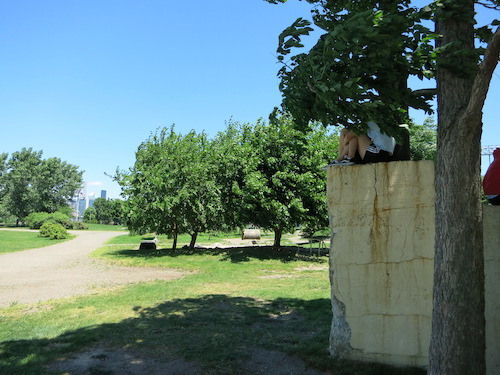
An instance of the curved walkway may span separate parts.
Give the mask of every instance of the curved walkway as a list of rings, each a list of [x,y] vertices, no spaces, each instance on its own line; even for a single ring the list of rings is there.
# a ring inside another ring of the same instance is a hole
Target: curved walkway
[[[182,277],[184,273],[175,270],[156,268],[130,267],[114,266],[98,260],[89,258],[89,254],[110,239],[124,233],[120,232],[88,231],[69,231],[77,236],[75,239],[54,245],[36,249],[22,251],[0,255],[0,308],[9,306],[15,303],[31,303],[91,293],[94,289],[137,282],[161,279],[170,280]]]

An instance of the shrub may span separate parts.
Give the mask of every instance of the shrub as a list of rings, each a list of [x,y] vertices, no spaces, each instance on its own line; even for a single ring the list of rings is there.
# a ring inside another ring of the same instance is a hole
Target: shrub
[[[40,231],[39,235],[43,237],[47,237],[51,239],[63,239],[67,238],[69,234],[66,230],[61,224],[57,223],[46,222],[40,227]]]
[[[48,222],[61,224],[63,226],[67,229],[73,229],[73,224],[71,221],[69,216],[61,212],[50,213],[42,212],[36,212],[28,215],[26,219],[26,223],[30,229],[40,229],[44,223]]]
[[[53,223],[58,223],[62,225],[67,228],[67,223],[70,222],[70,217],[67,215],[63,213],[59,212],[55,212],[51,214],[50,215],[50,221],[55,222]]]
[[[43,224],[49,220],[50,214],[49,214],[45,212],[37,212],[29,214],[26,218],[26,223],[30,229],[40,229]]]
[[[81,222],[71,222],[70,220],[71,227],[66,229],[81,230],[88,230],[88,226]]]

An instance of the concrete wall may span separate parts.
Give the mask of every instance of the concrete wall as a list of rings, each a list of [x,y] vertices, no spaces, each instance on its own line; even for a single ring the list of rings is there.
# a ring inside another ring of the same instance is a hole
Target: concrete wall
[[[348,166],[336,166],[328,168],[327,194],[333,239],[330,251],[330,276],[332,284],[332,299],[333,321],[330,342],[332,355],[402,365],[427,366],[431,330],[434,238],[434,167],[431,161],[417,162],[398,162]],[[496,250],[500,245],[500,207],[487,206],[485,212],[485,236],[487,319],[488,369],[500,368],[494,354],[500,352],[499,317],[500,283],[500,252]]]
[[[500,374],[500,206],[483,205],[484,248],[485,264],[485,306],[486,328],[486,362],[488,375],[496,375]]]

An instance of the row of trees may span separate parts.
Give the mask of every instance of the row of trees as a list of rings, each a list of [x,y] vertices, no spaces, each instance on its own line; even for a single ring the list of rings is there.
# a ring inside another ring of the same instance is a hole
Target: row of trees
[[[197,233],[201,230],[240,227],[250,223],[274,230],[277,235],[275,243],[279,245],[281,233],[300,224],[311,230],[325,224],[324,219],[327,215],[323,212],[324,200],[312,192],[310,197],[307,189],[320,191],[325,176],[317,168],[336,156],[336,136],[314,124],[303,134],[294,130],[294,125],[289,117],[282,117],[273,125],[267,125],[261,122],[254,126],[234,123],[212,140],[208,140],[205,135],[192,132],[184,137],[172,129],[166,129],[152,137],[139,148],[137,163],[133,170],[147,169],[155,163],[154,158],[161,160],[160,154],[167,153],[175,166],[170,166],[168,172],[159,170],[157,165],[152,171],[145,172],[146,176],[157,175],[157,179],[177,173],[183,175],[182,181],[176,183],[184,188],[178,191],[171,185],[160,198],[170,202],[167,206],[176,211],[181,216],[186,214],[187,219],[177,220],[167,232],[173,235],[180,232]],[[75,166],[56,158],[42,159],[42,151],[24,148],[10,156],[5,153],[0,155],[0,217],[14,216],[18,221],[24,221],[29,214],[37,212],[52,213],[62,210],[69,215],[67,203],[82,184],[82,172]],[[143,215],[137,197],[144,187],[134,183],[136,190],[129,194],[130,186],[129,176],[122,181],[128,189],[126,194],[133,198],[126,206],[122,200],[95,199],[94,206],[85,211],[84,222],[123,223],[128,220],[134,230],[154,229],[149,222],[155,215]],[[413,159],[434,158],[435,148],[435,128],[433,122],[427,122],[422,126],[410,126]],[[298,176],[316,179],[318,186],[302,181],[297,186],[294,181]],[[195,208],[182,202],[216,202],[211,205]],[[158,232],[164,232],[165,223],[158,221]],[[143,226],[139,225],[139,216],[145,220]],[[321,220],[313,213],[321,211]],[[277,212],[273,212],[273,207],[282,207]],[[296,195],[296,199],[288,201],[291,195]],[[124,212],[132,210],[129,215]]]
[[[280,247],[282,234],[293,231],[300,225],[305,232],[311,233],[328,225],[324,166],[338,155],[338,134],[317,123],[310,124],[299,131],[290,116],[280,116],[269,124],[259,121],[255,125],[230,123],[225,131],[210,139],[203,133],[199,134],[193,131],[185,135],[177,133],[173,127],[161,129],[138,147],[135,165],[128,171],[117,171],[115,178],[121,186],[126,200],[123,209],[129,229],[140,233],[153,232],[172,236],[175,249],[179,233],[191,234],[191,248],[195,245],[198,232],[239,228],[251,225],[275,232],[274,246]],[[435,125],[427,120],[424,125],[410,126],[412,159],[435,159]],[[86,210],[86,222],[91,215],[102,222],[109,222],[109,216],[105,217],[99,213],[102,202],[97,199],[94,205],[95,210]]]
[[[14,216],[18,222],[23,221],[30,213],[37,212],[53,213],[65,207],[74,193],[83,183],[83,171],[79,171],[77,166],[73,165],[54,157],[46,159],[42,159],[42,151],[34,151],[30,148],[24,148],[20,151],[15,152],[10,156],[6,153],[0,154],[0,216]]]
[[[129,229],[139,232],[153,232],[173,236],[175,249],[178,233],[189,233],[191,237],[191,247],[195,244],[198,232],[241,227],[252,224],[275,233],[274,246],[280,246],[282,233],[294,230],[299,225],[311,231],[328,225],[325,198],[325,175],[322,167],[336,155],[338,146],[337,135],[317,124],[311,124],[305,132],[295,130],[292,119],[284,116],[269,124],[259,121],[255,125],[230,123],[225,131],[210,139],[203,133],[199,134],[193,131],[185,135],[178,134],[173,127],[161,129],[138,147],[135,165],[128,171],[118,171],[115,178],[119,183],[126,198],[125,208]]]

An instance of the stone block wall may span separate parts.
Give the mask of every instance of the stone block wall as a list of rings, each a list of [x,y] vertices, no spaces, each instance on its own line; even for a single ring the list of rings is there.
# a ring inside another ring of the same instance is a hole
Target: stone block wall
[[[330,253],[330,277],[332,285],[332,303],[333,319],[329,350],[334,356],[401,365],[427,366],[431,330],[433,270],[434,238],[434,165],[431,161],[411,162],[406,161],[352,166],[336,166],[328,168],[327,190],[330,221],[333,237]],[[497,244],[485,246],[487,280],[487,332],[498,330],[486,338],[490,340],[487,354],[493,358],[500,348],[499,322],[492,317],[500,315],[497,288],[492,287],[500,282],[499,259],[500,231],[496,228],[500,227],[500,210],[495,219],[485,221],[485,242]],[[492,211],[488,205],[485,215]],[[490,359],[489,368],[494,365]]]

